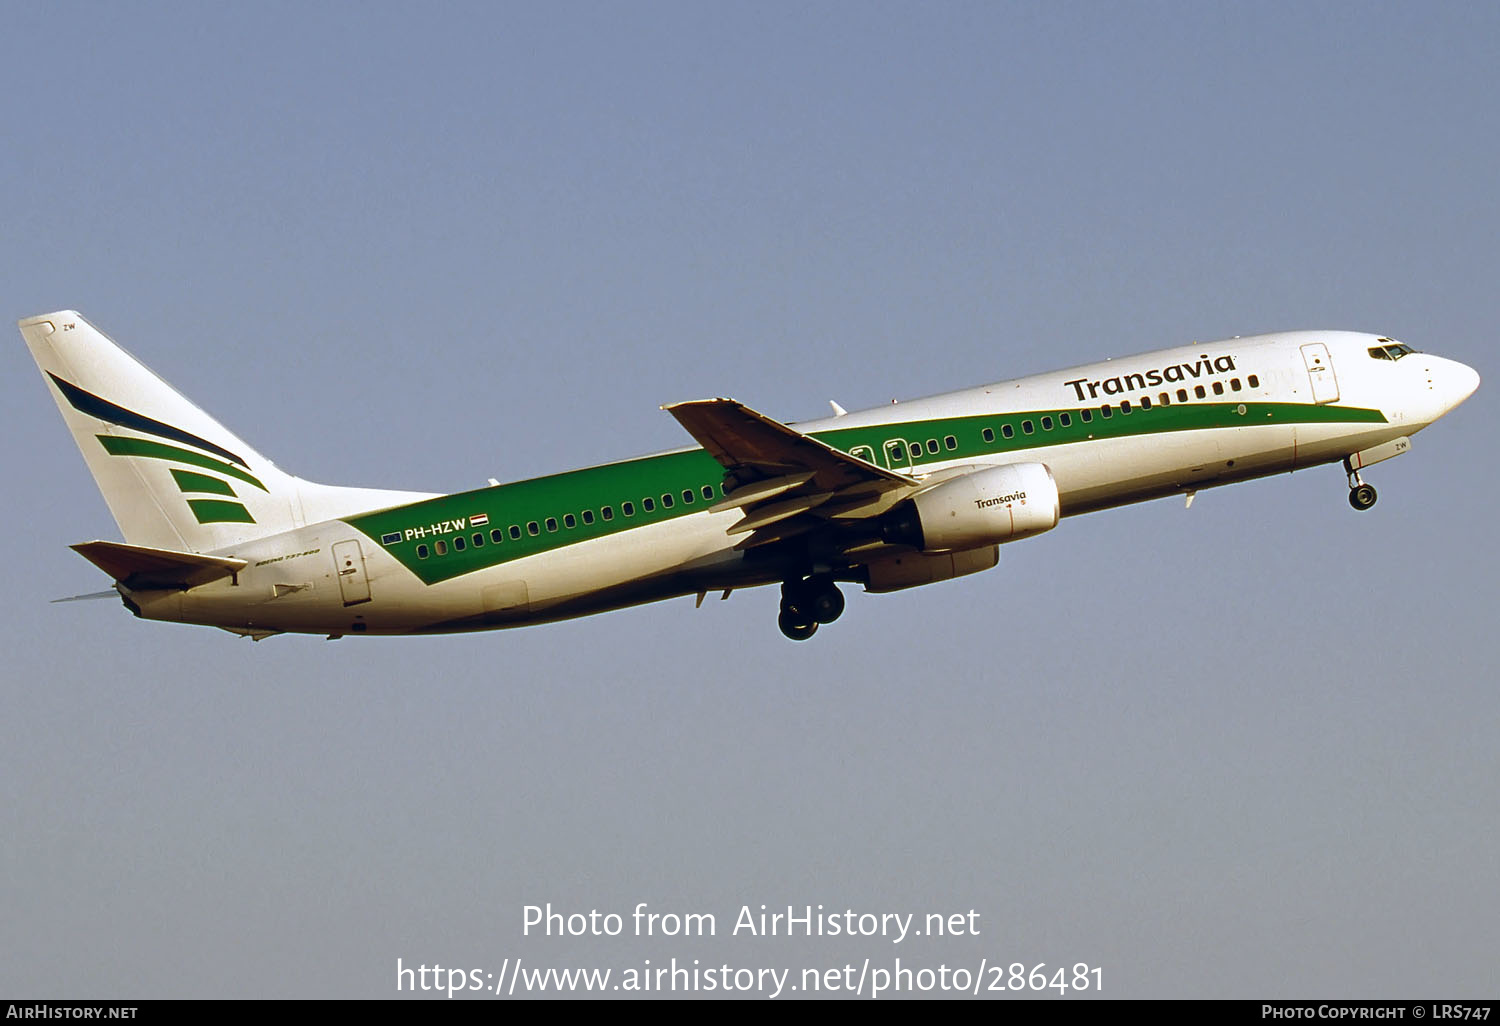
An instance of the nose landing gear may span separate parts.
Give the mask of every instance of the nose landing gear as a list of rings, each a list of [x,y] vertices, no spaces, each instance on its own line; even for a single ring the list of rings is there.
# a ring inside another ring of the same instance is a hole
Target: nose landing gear
[[[810,639],[820,624],[832,623],[843,613],[845,600],[832,578],[824,575],[816,575],[807,579],[787,580],[783,585],[778,626],[784,635],[795,642]]]
[[[1355,469],[1349,459],[1345,459],[1344,465],[1347,472],[1350,491],[1348,497],[1350,505],[1356,510],[1361,511],[1367,510],[1374,506],[1377,500],[1377,492],[1372,486],[1364,482],[1358,469]]]

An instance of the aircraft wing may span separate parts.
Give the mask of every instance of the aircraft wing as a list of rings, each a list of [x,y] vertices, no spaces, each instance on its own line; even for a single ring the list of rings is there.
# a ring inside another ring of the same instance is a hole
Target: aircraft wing
[[[105,541],[92,541],[69,546],[120,583],[134,590],[185,590],[220,578],[234,575],[248,565],[247,560],[214,556]]]
[[[728,493],[711,511],[741,509],[745,515],[728,533],[748,535],[739,547],[746,548],[790,537],[834,520],[856,520],[879,514],[920,486],[912,477],[884,469],[841,451],[730,399],[718,398],[663,406],[726,470]]]

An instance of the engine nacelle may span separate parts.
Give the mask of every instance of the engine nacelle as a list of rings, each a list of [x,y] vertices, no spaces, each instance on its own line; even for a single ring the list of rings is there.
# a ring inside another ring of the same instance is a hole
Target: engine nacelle
[[[887,513],[880,527],[886,543],[908,545],[927,553],[964,551],[1023,538],[1050,530],[1058,523],[1060,512],[1059,492],[1049,468],[1039,463],[1019,463],[980,470],[943,482],[904,501]]]
[[[866,565],[866,590],[873,593],[889,592],[951,579],[989,569],[998,564],[999,550],[997,544],[967,551],[935,554],[910,552],[873,561]]]

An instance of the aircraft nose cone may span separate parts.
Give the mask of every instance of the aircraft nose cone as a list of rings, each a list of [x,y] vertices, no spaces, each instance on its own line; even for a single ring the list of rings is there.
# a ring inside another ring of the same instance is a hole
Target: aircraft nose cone
[[[1477,371],[1470,367],[1461,363],[1456,365],[1454,406],[1460,404],[1472,395],[1478,389],[1481,379]]]

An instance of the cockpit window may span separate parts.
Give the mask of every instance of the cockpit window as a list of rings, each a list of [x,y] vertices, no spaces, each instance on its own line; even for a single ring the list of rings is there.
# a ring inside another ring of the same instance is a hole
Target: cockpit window
[[[1368,353],[1371,358],[1383,360],[1398,360],[1406,355],[1418,352],[1408,345],[1386,339],[1380,339],[1386,344],[1369,348]]]

